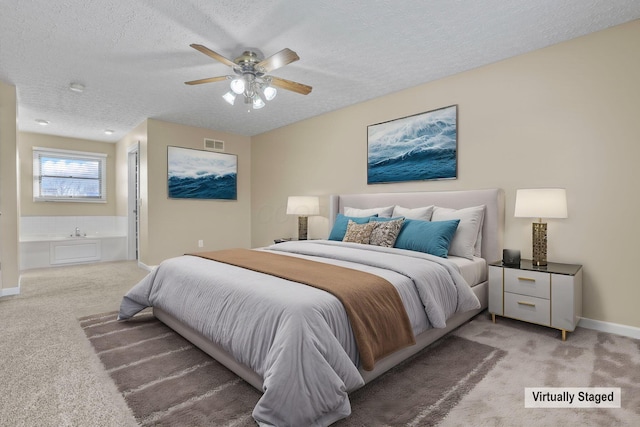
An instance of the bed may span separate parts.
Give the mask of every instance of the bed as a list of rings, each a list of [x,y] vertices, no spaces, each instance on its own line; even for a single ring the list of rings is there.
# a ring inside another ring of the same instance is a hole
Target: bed
[[[461,191],[332,195],[329,199],[330,239],[282,243],[248,252],[260,252],[260,257],[284,257],[292,264],[310,262],[329,265],[321,268],[344,268],[380,278],[393,285],[406,311],[414,341],[388,354],[384,352],[371,359],[357,349],[365,348],[354,334],[341,301],[328,292],[275,276],[196,254],[166,260],[124,296],[119,319],[125,320],[146,307],[152,306],[156,317],[258,389],[264,394],[253,411],[253,418],[262,426],[310,425],[325,426],[351,414],[348,395],[475,316],[487,307],[487,264],[500,259],[504,225],[504,195],[500,189]],[[404,227],[425,225],[421,218],[428,210],[434,226],[454,221],[457,226],[450,248],[452,252],[447,259],[412,248],[412,238],[402,240],[410,246],[391,248],[337,240],[333,234],[347,218],[382,218],[374,221],[395,221],[398,212],[404,213]],[[442,308],[430,300],[444,301]]]

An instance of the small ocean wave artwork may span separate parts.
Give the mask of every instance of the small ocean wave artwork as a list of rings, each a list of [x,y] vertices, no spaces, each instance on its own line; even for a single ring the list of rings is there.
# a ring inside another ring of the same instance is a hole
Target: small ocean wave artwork
[[[237,200],[237,155],[169,146],[167,155],[168,161],[168,198]]]
[[[457,177],[457,104],[424,113],[391,121],[368,126],[367,184],[442,179],[453,179]]]

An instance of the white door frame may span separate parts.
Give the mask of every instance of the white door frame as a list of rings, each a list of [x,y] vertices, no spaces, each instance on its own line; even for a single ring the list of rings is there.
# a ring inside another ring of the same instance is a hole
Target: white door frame
[[[127,259],[132,260],[137,260],[139,256],[138,252],[139,248],[139,184],[140,181],[139,141],[128,148],[128,205],[127,209],[128,227],[128,254]]]

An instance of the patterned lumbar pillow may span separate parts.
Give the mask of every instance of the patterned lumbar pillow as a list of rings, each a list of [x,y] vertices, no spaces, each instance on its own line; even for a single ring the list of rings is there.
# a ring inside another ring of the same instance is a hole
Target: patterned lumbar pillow
[[[375,227],[371,233],[369,244],[384,247],[393,247],[399,233],[402,228],[404,222],[404,218],[400,218],[396,220],[386,221],[372,221],[375,225]]]
[[[376,225],[377,224],[371,222],[363,224],[359,224],[349,219],[347,227],[347,230],[343,239],[343,242],[348,242],[364,244],[369,244],[371,234]]]

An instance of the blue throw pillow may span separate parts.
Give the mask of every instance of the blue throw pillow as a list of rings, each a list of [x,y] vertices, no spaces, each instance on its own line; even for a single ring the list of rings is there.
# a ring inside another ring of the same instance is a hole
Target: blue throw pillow
[[[448,250],[460,220],[434,221],[428,221],[406,219],[393,247],[422,252],[445,258],[448,258]]]
[[[335,220],[333,227],[328,238],[330,240],[342,241],[346,233],[349,219],[359,224],[363,224],[368,223],[370,219],[377,216],[377,213],[373,216],[361,217],[349,217],[342,214],[338,213]]]

